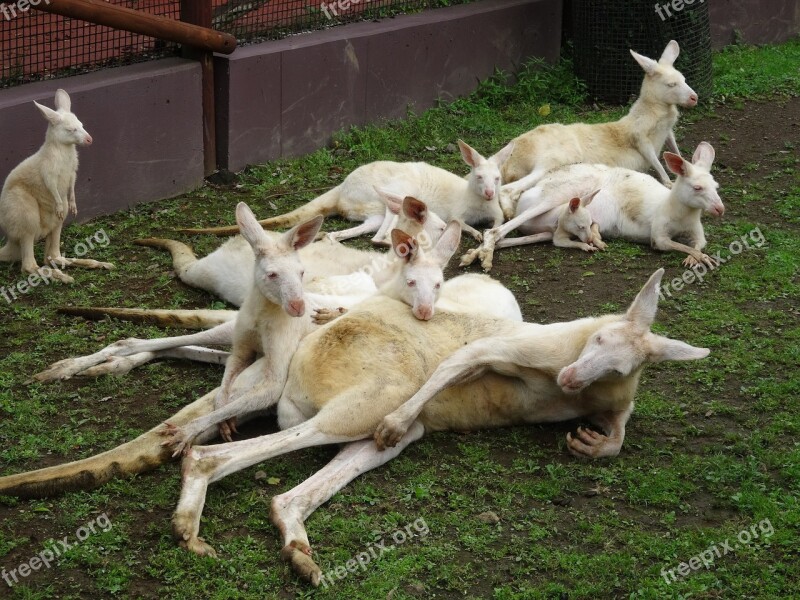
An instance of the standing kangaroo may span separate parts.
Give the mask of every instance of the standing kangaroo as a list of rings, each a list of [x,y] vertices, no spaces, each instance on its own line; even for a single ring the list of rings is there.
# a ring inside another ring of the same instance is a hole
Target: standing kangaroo
[[[378,161],[361,166],[348,175],[342,183],[324,194],[289,213],[258,221],[266,229],[289,227],[318,215],[327,216],[337,214],[351,220],[365,222],[358,228],[358,234],[380,230],[385,217],[385,205],[376,186],[403,196],[413,196],[421,199],[444,221],[458,220],[465,231],[480,241],[480,233],[470,225],[489,220],[495,226],[503,222],[503,216],[498,199],[501,179],[500,168],[511,153],[514,144],[509,144],[487,160],[463,141],[458,141],[462,157],[471,169],[469,176],[464,178],[424,162],[406,163]],[[183,229],[179,231],[192,234],[209,233],[220,235],[231,235],[239,232],[235,226],[204,229]]]
[[[653,248],[663,251],[674,250],[688,254],[683,264],[689,267],[702,263],[713,266],[713,259],[702,252],[706,244],[701,218],[703,211],[720,217],[726,211],[717,191],[719,186],[710,172],[715,156],[714,148],[706,142],[701,142],[696,149],[691,163],[674,153],[664,152],[664,159],[669,169],[678,176],[670,189],[665,187],[651,176],[626,169],[597,165],[576,164],[551,171],[533,188],[524,193],[519,203],[517,216],[501,226],[485,232],[482,247],[465,254],[461,264],[468,264],[479,256],[485,270],[491,269],[494,249],[505,245],[497,242],[517,227],[525,233],[532,233],[541,219],[545,219],[557,212],[574,196],[588,190],[599,189],[590,205],[585,206],[591,221],[592,244],[601,249],[605,246],[603,236],[618,237],[641,243],[649,243]],[[562,230],[555,235],[564,235],[564,228],[571,227],[574,215],[564,213],[564,218],[558,222]],[[530,237],[518,239],[517,243],[533,243],[543,240]],[[676,241],[683,238],[688,244]]]
[[[60,242],[61,231],[68,211],[73,215],[77,214],[75,186],[78,163],[77,145],[92,145],[92,138],[84,129],[82,124],[71,111],[70,97],[62,88],[55,93],[55,110],[34,102],[48,123],[45,141],[36,153],[26,159],[10,172],[0,193],[0,227],[6,232],[7,242],[0,250],[0,261],[9,262],[22,261],[22,273],[35,274],[40,270],[34,255],[34,243],[45,238],[45,259],[52,267],[48,276],[66,283],[73,283],[74,279],[55,267],[76,266],[91,268],[113,269],[113,264],[88,259],[68,258],[61,255]]]
[[[665,143],[670,151],[680,155],[674,134],[674,128],[679,117],[678,107],[695,107],[699,96],[686,84],[684,76],[672,66],[679,55],[679,44],[674,40],[669,42],[658,61],[645,57],[631,50],[631,54],[645,72],[640,94],[626,116],[615,122],[595,124],[550,124],[542,125],[516,138],[512,155],[502,166],[503,184],[501,203],[506,218],[510,219],[514,213],[516,200],[523,191],[535,185],[545,173],[555,168],[574,163],[598,163],[640,171],[655,170],[663,184],[669,186],[671,181],[658,158]]]

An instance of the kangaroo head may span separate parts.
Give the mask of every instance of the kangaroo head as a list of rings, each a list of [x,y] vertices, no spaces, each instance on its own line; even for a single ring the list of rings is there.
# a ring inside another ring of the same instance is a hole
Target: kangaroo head
[[[642,89],[641,96],[656,100],[669,105],[676,105],[689,108],[695,106],[699,98],[692,88],[687,85],[684,77],[673,65],[679,54],[679,44],[672,39],[667,45],[660,59],[656,61],[630,50],[631,54],[643,69],[646,74]]]
[[[598,189],[580,198],[576,197],[571,199],[564,208],[559,218],[558,227],[585,243],[591,244],[593,241],[593,235],[591,229],[592,222],[592,217],[587,207],[600,190]]]
[[[499,197],[501,182],[501,167],[510,156],[513,150],[513,140],[492,157],[486,159],[462,140],[457,141],[464,161],[470,166],[471,170],[468,180],[469,190],[488,201]]]
[[[433,243],[439,239],[447,226],[446,222],[428,208],[424,202],[411,196],[402,196],[384,188],[376,187],[374,188],[386,205],[386,213],[384,222],[391,217],[389,224],[380,228],[388,233],[393,229],[399,229],[407,233],[412,237],[420,236],[422,244]]]
[[[724,205],[718,193],[719,184],[715,180],[710,171],[715,155],[713,147],[708,142],[701,142],[695,151],[691,163],[679,156],[670,152],[665,152],[663,156],[668,168],[678,176],[673,184],[672,193],[677,196],[678,200],[686,206],[703,210],[715,216],[723,216],[725,209]]]
[[[684,342],[671,339],[652,333],[650,329],[656,314],[659,296],[659,285],[664,272],[663,267],[654,273],[638,294],[624,316],[594,332],[586,343],[578,359],[560,371],[557,382],[565,393],[576,393],[598,380],[613,380],[627,377],[639,370],[645,363],[672,360],[694,360],[706,357],[710,349],[694,347]]]
[[[318,216],[293,228],[277,237],[271,237],[266,234],[248,206],[241,201],[236,208],[236,218],[242,235],[252,247],[255,255],[254,286],[263,297],[270,302],[281,307],[289,316],[300,317],[305,313],[305,305],[302,280],[304,273],[304,268],[299,258],[298,251],[314,240],[323,222],[323,216]]]
[[[425,251],[418,240],[399,229],[392,230],[392,242],[393,250],[403,261],[397,277],[385,287],[384,292],[412,307],[412,314],[419,320],[430,320],[434,314],[434,304],[438,299],[444,278],[443,269],[458,247],[460,241],[461,229],[459,221],[452,221],[431,250]]]
[[[66,145],[91,145],[93,140],[91,136],[84,129],[82,124],[71,111],[71,99],[65,90],[57,89],[55,96],[55,111],[34,101],[34,103],[49,123],[47,136],[59,143]]]

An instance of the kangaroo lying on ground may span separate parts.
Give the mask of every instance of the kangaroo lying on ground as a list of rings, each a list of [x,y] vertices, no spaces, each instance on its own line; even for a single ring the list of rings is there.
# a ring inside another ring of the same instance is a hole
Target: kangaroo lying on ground
[[[520,228],[531,235],[520,237],[498,239],[494,248],[503,248],[549,241],[558,247],[576,248],[589,252],[605,249],[607,245],[601,240],[597,224],[593,222],[591,215],[587,208],[599,189],[581,198],[574,197],[564,204],[523,222],[512,219],[509,223],[521,223]],[[476,257],[480,256],[484,245],[464,253],[459,266],[466,266],[472,264]],[[491,267],[491,257],[483,265],[488,271]],[[499,228],[495,232],[502,233]]]
[[[670,186],[670,179],[658,159],[665,142],[669,151],[680,155],[673,131],[679,116],[677,106],[694,107],[698,101],[697,94],[687,85],[684,76],[672,66],[679,54],[678,43],[670,40],[658,62],[631,51],[632,55],[645,72],[640,94],[625,117],[615,122],[596,124],[550,124],[542,125],[516,138],[512,155],[503,165],[502,173],[504,185],[501,194],[501,206],[507,219],[513,217],[516,202],[522,192],[536,184],[545,173],[555,168],[574,163],[604,164],[644,172],[653,167],[664,185]]]
[[[93,377],[106,374],[121,375],[156,358],[180,358],[217,364],[224,364],[230,354],[226,351],[209,349],[202,346],[230,346],[237,311],[219,310],[156,310],[105,308],[61,308],[63,313],[90,318],[113,317],[192,329],[209,329],[200,333],[156,339],[141,339],[131,338],[113,343],[90,355],[58,361],[32,378],[41,382],[68,379],[74,376]],[[307,271],[307,290],[328,296],[345,296],[339,306],[354,303],[374,289],[364,277],[372,278],[375,287],[382,286],[392,279],[395,273],[394,258],[383,253],[355,249],[323,240],[300,249],[299,256]],[[213,293],[240,307],[252,283],[255,260],[252,248],[242,236],[236,236],[202,259],[198,260],[190,247],[178,241],[152,238],[138,241],[141,245],[166,248],[171,252],[176,273],[184,283]],[[414,237],[432,244],[440,238],[444,230],[441,219],[429,211],[423,202],[407,196],[404,201],[396,224]],[[267,233],[277,240],[280,234]]]
[[[696,149],[691,163],[673,153],[665,152],[664,159],[669,168],[677,177],[670,190],[648,175],[626,169],[595,165],[575,164],[549,172],[537,185],[522,196],[518,208],[518,216],[499,227],[485,232],[483,246],[464,255],[461,265],[469,264],[479,256],[485,270],[491,270],[494,250],[498,241],[517,227],[527,234],[530,222],[537,223],[542,216],[550,215],[573,197],[587,190],[600,189],[591,204],[586,207],[592,222],[592,244],[600,248],[604,246],[601,236],[618,237],[641,243],[650,243],[653,248],[663,251],[674,250],[688,254],[683,264],[689,267],[702,263],[713,266],[713,259],[701,251],[707,246],[700,215],[705,211],[716,216],[723,216],[725,208],[717,192],[719,185],[710,173],[715,155],[713,147],[706,142],[701,142]],[[517,244],[541,241],[532,237],[518,239]],[[562,227],[570,227],[570,215],[566,215]],[[689,245],[674,240],[684,237]]]
[[[71,102],[66,90],[58,89],[55,95],[56,111],[34,102],[48,122],[45,142],[36,153],[26,159],[10,172],[0,193],[0,228],[6,232],[7,242],[0,250],[0,262],[22,262],[22,273],[34,274],[72,284],[75,280],[56,267],[76,266],[90,268],[113,269],[113,264],[87,259],[62,257],[60,239],[62,227],[68,211],[73,215],[77,214],[75,187],[78,164],[77,145],[91,145],[92,139],[76,116],[70,112]],[[34,243],[45,238],[45,262],[49,264],[41,272],[34,255]]]
[[[459,145],[463,159],[472,170],[466,179],[424,162],[406,163],[378,161],[359,167],[349,174],[340,185],[306,204],[286,214],[258,221],[266,229],[289,227],[318,215],[327,216],[337,214],[351,220],[364,222],[355,235],[379,230],[385,218],[385,206],[375,186],[403,196],[410,195],[424,200],[431,210],[445,221],[459,220],[463,230],[480,241],[481,235],[470,225],[489,220],[496,226],[503,222],[503,216],[498,199],[501,178],[500,169],[514,147],[510,144],[488,159],[459,139]],[[179,231],[191,234],[210,233],[218,235],[231,235],[239,232],[234,226],[205,229],[183,229]],[[337,232],[337,236],[342,239],[342,232]],[[383,235],[374,238],[379,242]]]

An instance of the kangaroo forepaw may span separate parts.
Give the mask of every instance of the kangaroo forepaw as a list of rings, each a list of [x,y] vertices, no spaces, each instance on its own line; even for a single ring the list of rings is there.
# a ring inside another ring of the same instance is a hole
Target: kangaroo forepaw
[[[316,309],[312,315],[312,322],[317,325],[322,325],[332,321],[346,313],[347,309],[343,307],[339,307],[335,309],[321,308]]]
[[[464,254],[461,258],[460,262],[460,266],[466,266],[470,265],[477,259],[479,252],[480,248],[476,248],[469,251]]]
[[[570,453],[579,458],[592,458],[613,457],[618,455],[622,444],[621,440],[617,438],[613,438],[589,429],[579,427],[574,438],[571,433],[567,433],[567,445]]]
[[[322,572],[311,557],[312,552],[310,547],[306,543],[294,540],[281,550],[281,556],[285,561],[289,562],[296,573],[316,587],[321,583]]]
[[[171,448],[173,451],[172,457],[176,458],[191,449],[191,445],[195,436],[192,432],[187,431],[185,427],[179,427],[165,421],[162,428],[157,432],[162,436],[166,438],[161,444],[161,446]]]
[[[375,442],[380,450],[384,450],[388,447],[393,447],[397,445],[408,430],[409,425],[402,419],[391,414],[386,416],[378,426],[374,435]]]

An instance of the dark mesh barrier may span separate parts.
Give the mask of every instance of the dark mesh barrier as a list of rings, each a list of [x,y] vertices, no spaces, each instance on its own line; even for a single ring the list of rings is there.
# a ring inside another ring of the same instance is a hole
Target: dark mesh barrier
[[[571,17],[574,37],[574,61],[576,73],[586,82],[588,91],[596,98],[617,103],[625,103],[640,90],[643,72],[629,53],[629,49],[657,60],[668,42],[673,38],[680,44],[680,55],[675,65],[685,76],[689,85],[698,93],[701,102],[712,93],[712,54],[708,3],[696,0],[691,4],[684,4],[680,11],[675,11],[670,3],[658,2],[654,3],[637,0],[573,0]]]

